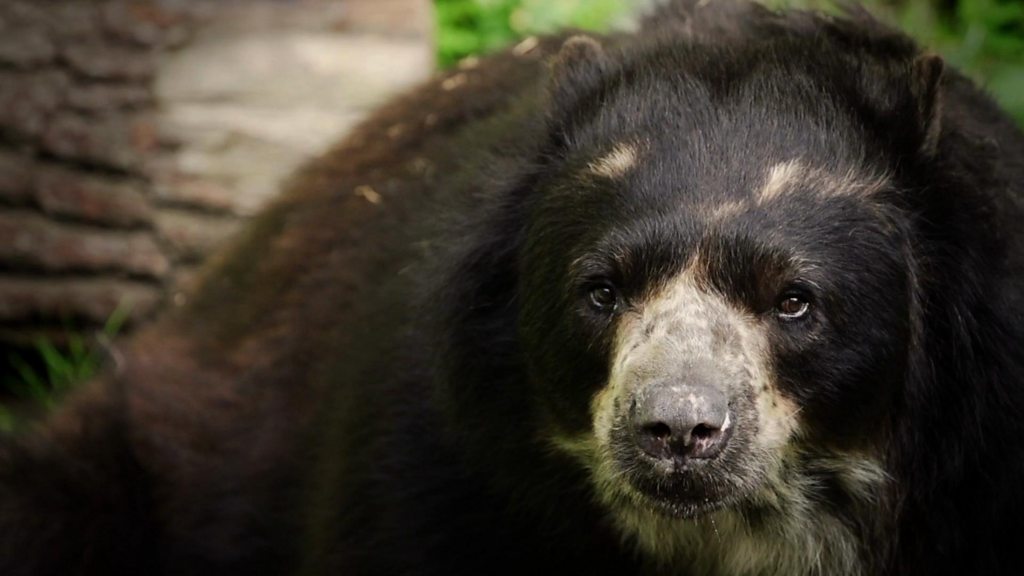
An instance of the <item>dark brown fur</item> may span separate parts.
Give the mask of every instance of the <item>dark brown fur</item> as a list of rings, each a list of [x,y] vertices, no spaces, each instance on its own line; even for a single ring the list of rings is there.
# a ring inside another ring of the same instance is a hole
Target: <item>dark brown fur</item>
[[[325,398],[324,360],[356,347],[365,335],[351,332],[358,314],[371,314],[354,299],[399,273],[408,255],[380,243],[401,243],[403,228],[411,225],[433,198],[433,175],[456,170],[464,158],[460,134],[509,105],[544,76],[545,59],[560,43],[550,38],[525,56],[500,55],[479,68],[452,71],[377,112],[345,141],[293,177],[282,197],[245,230],[244,235],[205,267],[186,303],[117,348],[108,375],[77,393],[21,445],[0,445],[0,573],[8,575],[62,573],[146,573],[161,565],[168,574],[250,566],[263,571],[293,560],[293,519],[304,477],[297,472],[299,462],[310,461],[317,445],[307,432]],[[450,91],[442,87],[446,78],[462,75],[466,82]],[[381,195],[377,204],[358,193],[364,185]],[[83,534],[98,535],[84,543]]]

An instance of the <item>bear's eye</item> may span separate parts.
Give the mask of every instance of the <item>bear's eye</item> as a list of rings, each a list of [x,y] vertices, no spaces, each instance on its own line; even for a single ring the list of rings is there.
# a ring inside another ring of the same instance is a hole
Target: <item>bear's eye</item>
[[[805,317],[809,313],[811,305],[808,297],[802,293],[792,292],[787,292],[781,296],[776,306],[776,310],[779,317],[784,320],[797,320]]]
[[[616,289],[609,284],[598,284],[589,288],[588,295],[590,305],[596,310],[607,313],[615,310],[618,305],[618,295]]]

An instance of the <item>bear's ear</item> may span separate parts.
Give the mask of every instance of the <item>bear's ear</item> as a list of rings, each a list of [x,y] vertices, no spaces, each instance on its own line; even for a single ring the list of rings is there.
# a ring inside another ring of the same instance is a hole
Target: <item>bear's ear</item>
[[[944,69],[944,63],[941,57],[933,54],[926,54],[916,58],[912,65],[910,83],[910,89],[915,105],[916,120],[920,131],[921,139],[921,152],[928,157],[934,156],[937,152],[941,128],[941,116],[942,110],[941,85]]]
[[[600,43],[594,38],[584,35],[575,35],[566,40],[551,65],[551,77],[549,85],[549,94],[552,104],[552,112],[558,115],[573,108],[580,99],[599,85],[602,79],[611,68],[611,60]]]

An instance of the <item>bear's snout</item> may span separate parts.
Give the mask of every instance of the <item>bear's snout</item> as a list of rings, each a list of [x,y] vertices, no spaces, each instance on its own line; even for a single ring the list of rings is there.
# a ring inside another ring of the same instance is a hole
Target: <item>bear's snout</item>
[[[629,414],[630,424],[638,448],[646,455],[657,460],[673,460],[681,462],[688,459],[710,459],[719,455],[727,443],[731,432],[731,421],[727,396],[720,390],[698,378],[693,378],[691,382],[667,380],[654,381],[640,387],[634,396]]]

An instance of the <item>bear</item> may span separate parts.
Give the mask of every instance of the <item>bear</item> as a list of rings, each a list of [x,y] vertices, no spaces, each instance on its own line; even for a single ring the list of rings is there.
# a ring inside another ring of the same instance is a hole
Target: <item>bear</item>
[[[294,176],[281,197],[200,272],[197,287],[157,322],[111,350],[109,368],[28,429],[0,439],[0,572],[4,574],[546,574],[839,575],[1012,574],[1024,570],[1014,537],[1024,525],[1024,297],[1024,197],[1024,135],[981,89],[905,36],[852,7],[841,15],[772,10],[745,0],[671,0],[643,21],[638,32],[530,38],[502,53],[466,62],[380,109],[354,133]]]

